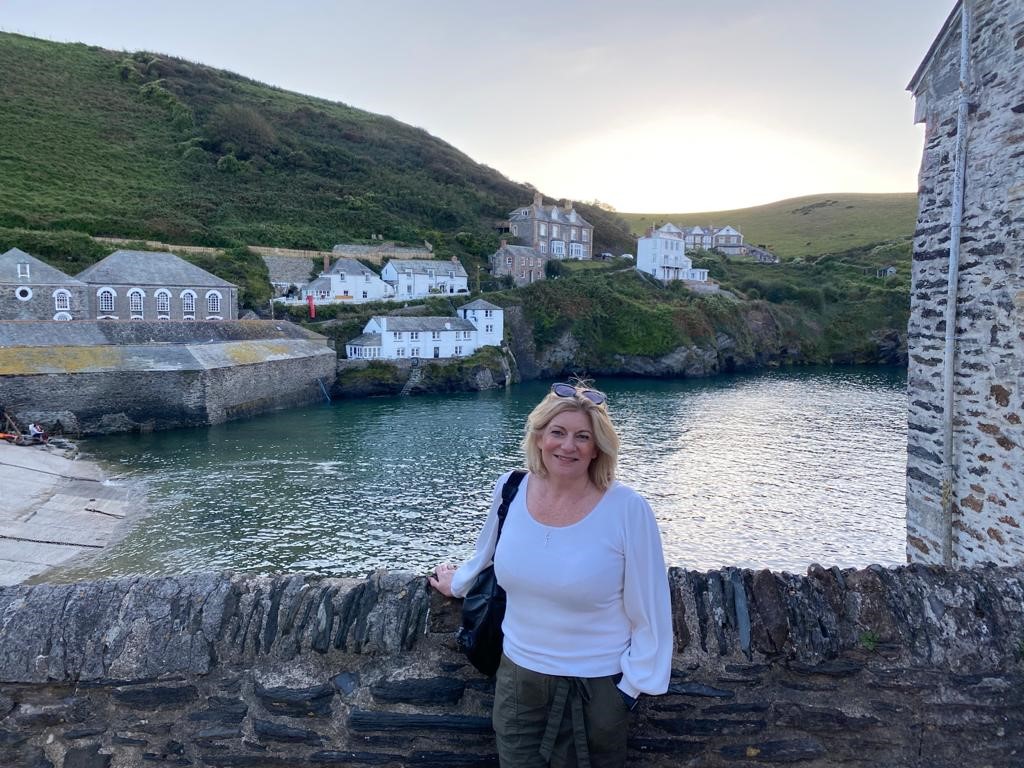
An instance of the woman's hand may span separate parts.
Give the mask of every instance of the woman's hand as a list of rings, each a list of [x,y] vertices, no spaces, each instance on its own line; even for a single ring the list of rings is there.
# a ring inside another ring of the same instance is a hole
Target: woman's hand
[[[428,576],[428,581],[430,585],[443,595],[449,597],[453,596],[451,587],[454,574],[456,570],[456,566],[449,563],[444,563],[435,567],[433,575]]]

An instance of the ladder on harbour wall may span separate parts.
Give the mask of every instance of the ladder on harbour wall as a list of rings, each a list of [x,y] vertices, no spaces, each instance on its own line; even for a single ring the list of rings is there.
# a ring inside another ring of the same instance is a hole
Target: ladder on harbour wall
[[[399,396],[406,396],[410,394],[412,389],[421,382],[423,375],[422,368],[416,366],[413,367],[409,378],[406,382],[401,391]]]

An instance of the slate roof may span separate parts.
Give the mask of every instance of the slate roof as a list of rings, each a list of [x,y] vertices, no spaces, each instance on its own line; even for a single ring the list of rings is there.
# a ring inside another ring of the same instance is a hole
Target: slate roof
[[[381,334],[377,333],[364,333],[346,342],[347,345],[364,346],[381,346]]]
[[[43,262],[37,258],[17,248],[13,248],[0,255],[0,284],[29,285],[52,285],[83,286],[82,282]],[[26,263],[30,265],[28,278],[18,277],[17,263]]]
[[[482,299],[477,299],[460,307],[460,309],[467,310],[501,310],[501,308]]]
[[[329,277],[325,276],[321,276],[309,282],[309,283],[301,289],[308,292],[313,292],[319,290],[329,291],[331,288],[331,281]]]
[[[190,263],[171,253],[161,252],[118,250],[99,262],[84,270],[75,277],[81,281],[95,285],[197,286],[219,288],[231,288],[236,286]]]
[[[373,276],[378,276],[373,270],[355,259],[339,258],[336,263],[331,266],[330,273],[337,274],[343,273],[360,274],[369,274]]]
[[[269,279],[272,284],[301,286],[310,281],[310,275],[313,270],[314,259],[278,256],[263,255],[262,258],[268,269]]]
[[[463,330],[469,331],[476,330],[476,326],[467,320],[460,318],[439,316],[411,317],[404,317],[388,316],[385,318],[381,317],[377,320],[386,320],[386,331],[426,331]]]
[[[592,225],[587,221],[574,208],[567,211],[557,205],[545,206],[538,206],[530,205],[515,209],[507,216],[511,220],[520,220],[532,218],[573,226],[592,227]],[[575,212],[576,216],[575,221],[570,220],[569,212]],[[530,211],[525,217],[521,212],[525,210]]]
[[[500,248],[493,256],[506,252],[514,256],[533,257],[539,257],[547,259],[551,258],[550,254],[542,253],[538,250],[530,246],[506,245]]]
[[[448,271],[453,271],[455,277],[466,277],[467,274],[461,262],[448,260],[401,259],[388,261],[398,272],[410,271],[419,274],[426,274],[432,270],[445,276]]]

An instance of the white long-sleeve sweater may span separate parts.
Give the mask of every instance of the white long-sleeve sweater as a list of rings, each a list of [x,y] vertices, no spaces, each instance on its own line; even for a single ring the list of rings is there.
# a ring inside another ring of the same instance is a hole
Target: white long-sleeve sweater
[[[505,654],[518,665],[541,673],[578,677],[594,677],[623,673],[618,687],[631,696],[666,692],[671,670],[672,647],[671,606],[659,531],[652,510],[644,498],[626,485],[615,481],[589,515],[571,526],[555,527],[540,524],[530,514],[525,504],[530,476],[526,475],[509,509],[495,558],[497,581],[507,592],[507,608],[503,625]],[[500,478],[493,493],[491,509],[478,539],[474,556],[458,569],[452,583],[453,594],[464,597],[479,572],[489,565],[497,531],[497,511],[507,473]]]

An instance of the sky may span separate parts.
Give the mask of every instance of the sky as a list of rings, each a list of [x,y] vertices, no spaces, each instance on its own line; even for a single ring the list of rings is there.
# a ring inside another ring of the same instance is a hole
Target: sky
[[[623,212],[676,213],[736,209],[802,195],[843,192],[915,192],[924,130],[913,123],[913,101],[905,88],[953,6],[954,0],[573,0],[523,3],[462,0],[346,0],[125,2],[110,0],[0,0],[0,30],[58,41],[82,42],[118,50],[148,50],[224,68],[263,82],[387,115],[424,129],[516,181],[530,183],[551,197],[604,202]]]

